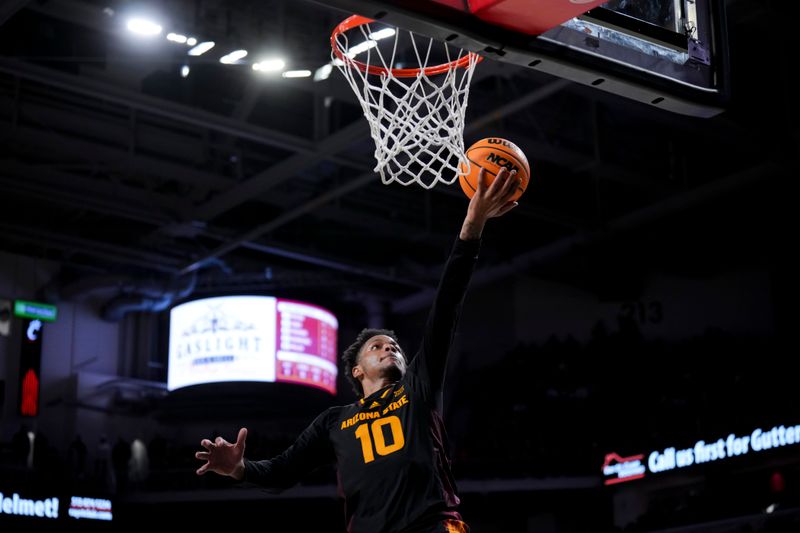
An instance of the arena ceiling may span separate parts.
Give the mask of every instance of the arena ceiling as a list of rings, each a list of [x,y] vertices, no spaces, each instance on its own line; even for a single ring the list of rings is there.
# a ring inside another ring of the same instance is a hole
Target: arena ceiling
[[[321,81],[260,75],[251,69],[217,61],[225,51],[239,48],[283,54],[291,68],[315,70],[330,61],[329,31],[348,14],[317,3],[298,1],[175,0],[159,3],[157,14],[172,26],[217,44],[209,54],[188,58],[184,44],[133,37],[123,26],[124,17],[142,7],[132,2],[88,0],[14,1],[0,7],[0,250],[59,261],[73,278],[110,273],[173,279],[197,271],[197,292],[262,291],[315,291],[343,301],[368,295],[391,301],[394,311],[407,313],[425,304],[465,211],[467,202],[457,185],[432,189],[382,185],[372,170],[374,146],[354,96],[338,72]],[[759,32],[776,53],[769,59],[758,54],[740,28],[765,30],[773,14],[755,1],[728,2],[734,72],[733,93],[726,112],[710,120],[664,113],[631,101],[513,65],[484,60],[476,72],[467,113],[466,143],[491,135],[510,138],[525,150],[533,166],[531,185],[516,211],[488,227],[478,284],[529,274],[551,277],[596,291],[625,287],[647,268],[677,268],[697,275],[769,252],[768,243],[781,225],[780,185],[796,166],[797,136],[791,113],[781,109],[788,100],[788,74],[782,64],[781,32]]]

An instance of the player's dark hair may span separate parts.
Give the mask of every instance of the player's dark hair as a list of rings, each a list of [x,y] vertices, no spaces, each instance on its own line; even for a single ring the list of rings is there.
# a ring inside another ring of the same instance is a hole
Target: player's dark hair
[[[397,336],[393,330],[368,328],[364,328],[357,336],[355,340],[343,353],[342,358],[345,368],[345,375],[350,382],[356,395],[360,397],[363,395],[363,388],[359,380],[352,376],[352,368],[358,364],[358,356],[362,347],[371,338],[378,335],[384,335],[390,337],[399,344]]]

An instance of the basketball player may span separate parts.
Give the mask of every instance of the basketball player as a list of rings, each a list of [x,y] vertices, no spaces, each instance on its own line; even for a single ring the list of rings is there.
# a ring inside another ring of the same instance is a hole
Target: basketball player
[[[441,413],[443,380],[447,358],[463,299],[476,262],[482,231],[487,220],[505,214],[518,204],[510,201],[520,181],[512,170],[502,169],[490,185],[486,184],[483,169],[479,175],[477,191],[470,201],[462,227],[445,267],[427,323],[422,345],[416,356],[409,363],[392,330],[364,329],[343,356],[346,372],[360,398],[356,403],[331,408],[319,415],[287,451],[269,460],[256,461],[244,459],[246,428],[240,429],[235,444],[218,437],[214,442],[207,439],[201,440],[202,451],[196,453],[196,458],[207,462],[197,470],[197,475],[210,471],[278,491],[290,488],[316,467],[335,462],[338,466],[340,489],[344,496],[347,530],[351,533],[424,533],[467,532],[468,528],[457,511],[459,500],[446,452],[448,445]]]

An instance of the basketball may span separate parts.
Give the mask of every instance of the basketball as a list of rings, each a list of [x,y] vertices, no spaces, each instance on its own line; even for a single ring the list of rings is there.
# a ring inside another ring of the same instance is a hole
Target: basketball
[[[493,182],[502,167],[517,171],[516,176],[521,182],[510,201],[516,201],[524,192],[528,186],[530,171],[528,160],[520,148],[513,143],[505,139],[492,137],[482,139],[471,145],[465,154],[470,163],[470,171],[465,173],[464,163],[460,164],[460,173],[459,180],[462,190],[471,199],[477,189],[477,181],[481,167],[485,169],[486,181],[487,186]]]

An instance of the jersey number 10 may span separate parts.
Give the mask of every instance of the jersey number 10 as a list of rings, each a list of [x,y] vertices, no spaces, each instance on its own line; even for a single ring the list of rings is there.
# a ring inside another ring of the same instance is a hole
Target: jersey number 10
[[[364,423],[357,427],[355,433],[356,438],[360,440],[365,463],[372,462],[375,458],[373,448],[379,455],[384,456],[388,455],[404,447],[405,442],[400,419],[396,416],[389,416],[384,418],[380,418],[370,423]],[[383,427],[388,425],[392,435],[393,444],[387,445],[385,441]]]

